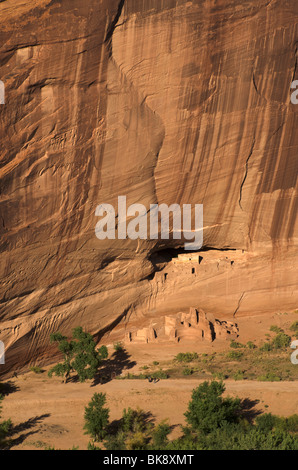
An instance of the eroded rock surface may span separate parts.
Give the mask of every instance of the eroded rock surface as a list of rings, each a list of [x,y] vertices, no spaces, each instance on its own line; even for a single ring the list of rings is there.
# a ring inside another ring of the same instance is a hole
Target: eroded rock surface
[[[0,3],[0,78],[5,83],[6,104],[0,106],[0,149],[1,313],[0,336],[6,345],[7,370],[19,368],[31,361],[51,361],[53,351],[49,346],[49,334],[59,329],[68,334],[73,326],[81,325],[100,337],[120,322],[155,308],[162,314],[200,305],[208,312],[234,315],[252,312],[293,309],[297,307],[296,263],[297,259],[297,107],[290,103],[290,83],[297,78],[298,0],[252,0],[244,3],[238,0],[100,0],[36,0],[32,1],[6,0]],[[95,236],[95,207],[102,202],[116,205],[118,195],[127,195],[128,204],[141,203],[148,207],[155,203],[204,204],[204,247],[243,250],[249,254],[237,271],[232,266],[220,277],[211,270],[192,290],[192,280],[183,296],[177,283],[169,302],[156,287],[152,255],[159,250],[173,246],[173,242],[114,240],[99,241]]]

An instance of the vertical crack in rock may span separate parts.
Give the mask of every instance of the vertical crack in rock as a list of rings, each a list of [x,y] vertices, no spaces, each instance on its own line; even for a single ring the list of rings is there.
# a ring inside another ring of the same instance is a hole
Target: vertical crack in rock
[[[241,295],[238,301],[238,305],[236,309],[233,314],[233,317],[235,317],[241,305],[243,298],[245,294],[245,290]]]
[[[254,73],[253,72],[252,78],[254,87],[257,94],[259,94],[258,88],[257,87]]]
[[[125,1],[126,0],[120,0],[120,3],[119,1],[117,12],[113,20],[108,28],[104,42],[107,43],[108,43],[108,47],[110,56],[112,55],[112,37],[115,29],[120,18],[124,7]]]
[[[240,189],[239,205],[241,209],[242,210],[243,210],[242,203],[242,197],[243,187],[247,178],[248,172],[248,164],[251,157],[252,156],[255,144],[255,138],[254,138],[250,152],[246,160],[245,167],[245,174],[241,184]]]

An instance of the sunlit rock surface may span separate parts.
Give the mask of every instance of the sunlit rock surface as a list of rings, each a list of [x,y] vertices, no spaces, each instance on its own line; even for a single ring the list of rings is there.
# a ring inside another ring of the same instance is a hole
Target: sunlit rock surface
[[[298,18],[298,0],[254,0],[243,3],[239,0],[62,0],[5,0],[0,3],[0,78],[5,84],[6,104],[0,106],[0,232],[0,274],[1,290],[0,337],[6,345],[6,370],[11,371],[33,361],[51,361],[53,352],[49,345],[49,334],[58,329],[68,334],[74,326],[82,325],[99,338],[113,328],[154,309],[157,315],[176,313],[191,306],[200,307],[219,318],[297,308],[297,183],[298,107],[290,103],[291,83],[297,78]],[[95,208],[101,203],[117,204],[118,195],[127,195],[128,204],[141,203],[149,208],[153,203],[204,204],[204,248],[236,251],[238,261],[223,272],[218,271],[216,263],[207,267],[208,275],[187,281],[183,274],[159,292],[154,272],[167,267],[167,256],[162,266],[154,261],[155,253],[173,246],[183,247],[183,243],[166,241],[98,240],[95,236]]]

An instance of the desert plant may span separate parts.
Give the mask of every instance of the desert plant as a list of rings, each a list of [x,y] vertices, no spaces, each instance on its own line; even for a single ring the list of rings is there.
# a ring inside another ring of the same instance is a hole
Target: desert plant
[[[230,347],[234,349],[245,348],[245,345],[241,343],[234,341],[233,339],[230,343]]]
[[[261,352],[268,352],[272,351],[273,348],[271,343],[270,342],[266,342],[259,348]]]
[[[244,380],[245,376],[244,378],[244,372],[240,370],[238,370],[233,376],[233,378],[235,381],[240,380]]]
[[[178,362],[187,362],[185,363],[191,362],[197,359],[198,359],[198,354],[194,352],[195,353],[186,352],[188,353],[178,353],[175,359]]]
[[[243,354],[243,352],[239,351],[230,351],[227,355],[228,358],[234,360],[240,360],[242,358]]]
[[[267,373],[262,375],[257,378],[258,381],[270,381],[272,382],[281,381],[281,377],[277,376],[275,373],[271,372],[267,372]]]
[[[44,372],[45,371],[41,368],[37,366],[32,366],[31,368],[30,366],[30,371],[34,372],[36,374],[40,374]]]
[[[277,334],[283,332],[283,330],[279,327],[276,325],[271,325],[270,327],[270,331],[277,333]]]
[[[275,349],[284,349],[290,346],[291,340],[290,336],[287,335],[283,332],[279,332],[274,338],[272,341],[272,344]]]
[[[85,423],[84,427],[85,431],[85,434],[89,434],[96,442],[100,442],[106,435],[106,429],[109,423],[109,409],[104,407],[106,400],[106,395],[101,393],[95,393],[92,398],[91,401],[85,409],[85,413],[84,417]]]
[[[290,330],[294,332],[296,334],[294,335],[298,335],[298,321],[296,321],[290,326]]]

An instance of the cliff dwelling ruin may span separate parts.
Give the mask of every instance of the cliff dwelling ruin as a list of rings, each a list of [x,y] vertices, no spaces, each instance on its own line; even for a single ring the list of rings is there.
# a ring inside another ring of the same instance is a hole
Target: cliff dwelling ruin
[[[125,338],[125,343],[141,343],[164,342],[173,341],[178,342],[184,339],[190,339],[196,341],[205,341],[212,342],[217,339],[235,339],[238,335],[238,327],[236,323],[225,321],[216,320],[213,315],[204,313],[204,310],[191,307],[188,312],[180,312],[175,315],[166,316],[156,321],[151,321],[149,326],[139,329],[127,332]]]

